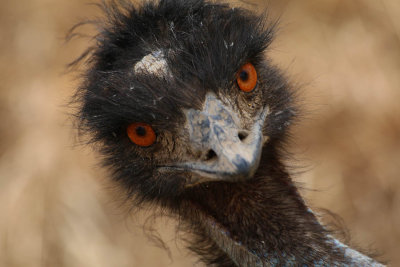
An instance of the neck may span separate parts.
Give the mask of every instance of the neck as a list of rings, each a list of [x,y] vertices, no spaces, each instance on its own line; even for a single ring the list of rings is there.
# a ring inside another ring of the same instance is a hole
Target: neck
[[[279,161],[270,163],[275,159],[271,158],[267,161],[274,169],[261,166],[260,170],[252,180],[241,183],[214,183],[195,188],[188,193],[183,209],[198,237],[191,248],[201,256],[206,263],[222,266],[231,266],[235,264],[239,266],[286,266],[303,265],[325,266],[329,265],[366,266],[381,266],[380,264],[356,251],[349,248],[330,236],[313,213],[305,204]]]

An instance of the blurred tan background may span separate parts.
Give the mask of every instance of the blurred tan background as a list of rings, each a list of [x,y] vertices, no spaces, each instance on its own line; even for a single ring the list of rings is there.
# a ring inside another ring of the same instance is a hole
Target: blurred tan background
[[[106,175],[96,164],[96,155],[90,149],[77,146],[76,134],[65,106],[79,83],[76,73],[65,74],[65,65],[78,56],[88,44],[88,39],[76,39],[65,45],[64,37],[70,27],[81,20],[100,15],[96,8],[79,0],[0,0],[0,260],[0,266],[64,266],[68,267],[135,266],[192,266],[197,259],[187,253],[174,232],[174,221],[161,219],[154,225],[170,249],[171,258],[167,250],[156,247],[154,242],[149,241],[142,226],[148,216],[137,212],[129,213],[120,208],[107,182]],[[269,0],[268,5],[272,18],[281,17],[280,30],[269,54],[275,62],[290,74],[292,81],[298,83],[305,112],[304,118],[293,130],[294,141],[290,148],[296,155],[298,160],[295,164],[306,166],[307,171],[295,177],[305,188],[302,192],[312,207],[326,208],[336,213],[342,218],[352,237],[350,243],[379,253],[394,266],[400,266],[400,18],[400,0]],[[249,1],[260,8],[266,5],[264,1]],[[84,28],[80,32],[92,34],[94,29]]]

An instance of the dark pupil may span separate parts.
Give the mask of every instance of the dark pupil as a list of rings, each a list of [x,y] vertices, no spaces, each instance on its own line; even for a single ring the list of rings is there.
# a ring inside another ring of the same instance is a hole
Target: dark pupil
[[[244,71],[241,71],[239,75],[239,76],[241,80],[246,81],[248,80],[249,76],[248,72]]]
[[[144,127],[140,126],[139,125],[136,129],[136,133],[137,135],[142,137],[146,135],[146,129]]]

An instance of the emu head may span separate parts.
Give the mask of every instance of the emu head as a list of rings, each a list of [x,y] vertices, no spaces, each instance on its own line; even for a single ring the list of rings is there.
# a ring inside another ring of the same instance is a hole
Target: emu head
[[[81,107],[79,114],[82,128],[88,132],[101,149],[105,164],[112,170],[113,176],[138,202],[154,202],[183,217],[184,227],[195,235],[190,247],[206,264],[224,266],[359,266],[383,266],[334,239],[305,204],[281,161],[280,148],[293,115],[292,96],[286,80],[264,55],[272,39],[273,27],[266,25],[263,19],[245,10],[199,0],[161,0],[156,3],[147,3],[138,9],[128,4],[121,6],[113,4],[104,7],[108,19],[97,37],[97,44],[88,51],[90,66],[78,94]]]
[[[260,160],[265,154],[273,153],[284,135],[293,113],[290,93],[284,78],[265,56],[265,52],[272,39],[273,27],[266,25],[264,19],[242,9],[230,7],[224,4],[213,4],[200,0],[162,0],[158,3],[148,3],[138,9],[130,6],[123,9],[114,6],[107,9],[108,21],[97,37],[98,43],[91,55],[91,67],[80,90],[83,104],[80,113],[82,125],[93,136],[93,141],[101,143],[105,163],[114,173],[113,177],[124,185],[132,195],[139,199],[164,203],[168,201],[178,201],[184,192],[193,187],[223,183],[240,183],[252,179],[259,168]]]

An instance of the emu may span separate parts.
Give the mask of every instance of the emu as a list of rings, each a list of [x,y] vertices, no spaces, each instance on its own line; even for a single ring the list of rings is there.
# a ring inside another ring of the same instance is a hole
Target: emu
[[[190,247],[205,264],[215,266],[384,266],[376,261],[339,242],[320,222],[301,197],[282,160],[289,125],[296,119],[297,108],[293,89],[283,73],[273,65],[264,53],[273,39],[274,25],[266,23],[263,17],[241,8],[232,8],[228,5],[213,3],[206,0],[161,0],[146,3],[139,7],[127,2],[103,4],[106,17],[96,38],[96,45],[88,49],[83,58],[87,55],[89,66],[77,94],[80,107],[78,114],[80,126],[100,149],[105,166],[111,170],[113,179],[122,186],[134,204],[150,203],[176,215],[185,225],[185,230],[194,235]]]

